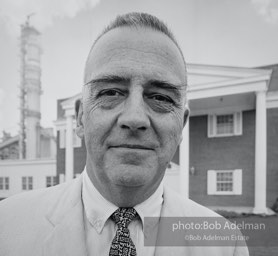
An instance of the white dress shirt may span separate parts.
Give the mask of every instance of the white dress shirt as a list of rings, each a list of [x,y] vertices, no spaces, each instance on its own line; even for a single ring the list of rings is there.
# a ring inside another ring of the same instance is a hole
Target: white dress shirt
[[[104,198],[94,186],[89,177],[85,168],[83,175],[82,198],[85,211],[84,222],[86,238],[86,243],[88,256],[108,256],[112,241],[115,236],[117,228],[116,224],[109,217],[119,208]],[[137,219],[131,222],[128,227],[130,231],[130,235],[132,240],[135,245],[138,256],[153,256],[155,251],[155,247],[144,246],[144,227],[144,217],[159,217],[163,201],[163,187],[162,182],[155,192],[148,199],[134,207],[140,218]]]

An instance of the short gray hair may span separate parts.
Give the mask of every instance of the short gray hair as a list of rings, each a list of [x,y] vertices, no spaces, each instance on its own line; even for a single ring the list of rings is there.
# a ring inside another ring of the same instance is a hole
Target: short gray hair
[[[149,28],[160,32],[164,34],[170,38],[177,47],[182,57],[184,63],[186,68],[186,64],[186,63],[182,52],[180,47],[177,42],[173,34],[166,24],[155,16],[145,13],[144,13],[133,12],[129,13],[117,16],[102,32],[97,38],[92,45],[90,51],[91,52],[98,40],[104,35],[108,32],[114,29],[124,27],[145,28]],[[87,58],[86,67],[87,65],[88,60]],[[89,52],[88,59],[90,55],[90,53]],[[185,76],[186,74],[186,69],[185,70]]]
[[[183,54],[173,34],[166,24],[155,16],[145,13],[131,12],[133,13],[129,13],[122,15],[117,16],[116,19],[109,24],[98,37],[95,42],[96,43],[100,37],[101,37],[108,32],[116,28],[124,27],[145,28],[149,28],[162,33],[169,37],[175,44],[177,46],[183,57]]]

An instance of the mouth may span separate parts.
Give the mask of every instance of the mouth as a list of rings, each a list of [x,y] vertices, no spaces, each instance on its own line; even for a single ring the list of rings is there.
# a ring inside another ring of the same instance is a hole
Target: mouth
[[[111,148],[127,149],[143,150],[154,150],[153,148],[148,146],[136,144],[121,144],[119,145],[115,145],[108,147]]]

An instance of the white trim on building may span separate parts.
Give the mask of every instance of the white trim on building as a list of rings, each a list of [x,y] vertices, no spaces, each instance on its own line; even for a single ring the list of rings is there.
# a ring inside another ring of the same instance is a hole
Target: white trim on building
[[[242,193],[242,171],[241,169],[237,169],[235,170],[208,170],[207,173],[207,194],[210,195],[241,195]]]
[[[208,136],[209,138],[216,137],[220,137],[237,136],[242,135],[242,113],[241,111],[239,112],[229,113],[208,115],[207,130]]]
[[[267,95],[267,109],[274,108],[278,108],[278,91],[270,91],[272,92],[268,92]]]

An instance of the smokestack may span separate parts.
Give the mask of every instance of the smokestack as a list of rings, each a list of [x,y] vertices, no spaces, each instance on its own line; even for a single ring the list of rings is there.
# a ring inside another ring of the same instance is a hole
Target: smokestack
[[[21,26],[21,46],[20,50],[21,64],[21,74],[20,97],[20,140],[19,144],[20,150],[20,158],[33,159],[39,157],[40,147],[39,143],[40,139],[40,119],[41,117],[40,108],[41,82],[41,75],[40,58],[42,53],[40,41],[40,33],[33,27],[29,24],[31,15],[27,16],[25,24]]]

